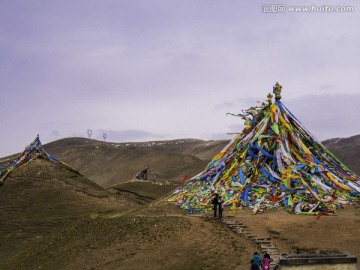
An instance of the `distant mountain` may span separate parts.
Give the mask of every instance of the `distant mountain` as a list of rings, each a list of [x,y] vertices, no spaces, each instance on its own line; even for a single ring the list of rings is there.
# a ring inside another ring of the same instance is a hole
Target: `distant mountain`
[[[331,151],[351,170],[360,176],[360,135],[356,135],[348,138],[336,138],[330,139],[323,141],[324,146],[328,148]]]
[[[164,179],[171,180],[175,182],[185,175],[191,177],[202,171],[213,157],[223,149],[229,141],[224,140],[218,141],[206,141],[194,139],[183,139],[164,141],[159,141],[128,143],[114,143],[104,142],[82,138],[65,138],[45,145],[46,149],[60,159],[70,165],[91,180],[103,187],[108,187],[126,182],[131,179],[141,170],[146,166],[149,166],[151,172],[157,174]],[[360,174],[360,135],[347,138],[337,138],[324,141],[323,144],[331,151],[346,165],[357,174]],[[11,159],[11,156],[6,158],[0,159],[0,163],[7,159]]]
[[[82,138],[66,138],[45,145],[46,149],[60,159],[67,163],[93,181],[101,186],[106,187],[125,182],[133,178],[141,170],[148,165],[151,173],[159,175],[162,179],[169,179],[175,181],[185,175],[190,176],[197,174],[206,166],[210,159],[226,145],[228,141],[206,141],[191,139],[184,139],[165,141],[142,142],[136,143],[110,143]]]

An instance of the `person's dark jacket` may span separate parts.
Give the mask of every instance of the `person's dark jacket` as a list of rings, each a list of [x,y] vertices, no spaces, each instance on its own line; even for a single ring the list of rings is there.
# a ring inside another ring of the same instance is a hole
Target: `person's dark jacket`
[[[212,201],[212,204],[215,206],[213,207],[217,207],[219,203],[218,197],[215,197]]]

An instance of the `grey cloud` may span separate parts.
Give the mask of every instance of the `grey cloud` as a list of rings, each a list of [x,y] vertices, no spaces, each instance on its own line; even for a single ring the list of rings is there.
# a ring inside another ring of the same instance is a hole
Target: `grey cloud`
[[[44,141],[54,138],[49,135],[53,130],[61,130],[61,137],[85,132],[87,127],[103,127],[111,138],[111,130],[122,130],[121,134],[114,133],[114,138],[147,140],[166,134],[173,138],[184,136],[206,138],[215,133],[226,134],[231,119],[224,119],[227,112],[238,113],[264,99],[277,79],[284,87],[283,100],[318,137],[348,136],[356,132],[356,123],[348,127],[334,128],[326,115],[318,115],[323,121],[322,125],[311,122],[318,113],[315,108],[321,104],[323,111],[332,114],[319,98],[316,104],[302,96],[350,94],[358,94],[359,77],[360,33],[357,29],[360,19],[357,11],[352,14],[264,14],[260,12],[263,2],[257,0],[244,2],[238,1],[145,0],[100,2],[95,0],[64,1],[17,1],[3,0],[0,12],[0,90],[4,97],[0,101],[0,112],[4,128],[0,136],[0,140],[11,142],[0,147],[0,155],[14,152],[25,145],[39,132],[44,135]],[[347,110],[349,115],[356,115],[358,106],[341,105],[342,110]],[[301,110],[300,106],[313,106],[306,109],[310,114]],[[359,10],[360,4],[354,1],[355,10]],[[354,104],[351,100],[344,99],[343,103]],[[335,98],[329,98],[329,103],[333,103]],[[306,0],[302,4],[314,4]],[[342,5],[341,0],[332,3]],[[351,122],[344,117],[343,122]],[[46,125],[50,119],[54,123]]]
[[[319,87],[319,89],[323,90],[328,91],[336,90],[337,88],[335,84],[321,84]]]
[[[239,113],[243,110],[247,109],[252,106],[260,105],[262,103],[266,101],[266,96],[265,94],[263,99],[254,97],[252,97],[236,98],[231,101],[225,101],[221,103],[216,104],[213,108],[214,111],[223,110],[227,110],[227,111],[235,114]]]
[[[215,105],[213,108],[213,110],[218,111],[216,110],[231,109],[237,107],[239,107],[237,106],[242,103],[238,102],[238,105],[237,103],[237,102],[226,101]]]
[[[360,94],[336,94],[332,95],[324,94],[322,95],[311,95],[287,101],[285,104],[290,111],[306,126],[308,130],[321,140],[336,137],[345,137],[353,135],[360,134],[360,126],[359,122],[360,116],[360,110],[358,110],[360,102]]]
[[[208,136],[207,135],[208,139],[213,140],[231,140],[233,136],[234,135],[230,135],[226,133],[214,133],[212,134]]]
[[[60,134],[61,133],[57,130],[53,130],[49,135],[53,137],[58,137]]]
[[[357,109],[360,103],[360,94],[322,94],[320,95],[308,95],[292,99],[282,100],[283,104],[293,113],[314,136],[321,140],[323,140],[335,137],[345,137],[353,135],[360,134],[360,126],[359,122],[360,116],[360,110]],[[250,99],[239,99],[229,103],[223,103],[217,106],[221,109],[226,108],[228,109],[237,108],[246,103],[246,107],[244,109],[255,104],[254,99],[252,105],[250,103]],[[240,125],[234,124],[228,126],[229,132],[241,132],[244,127]],[[332,85],[320,85],[319,88],[336,88]],[[215,133],[214,138],[219,137],[224,137]],[[236,113],[241,112],[239,108]]]
[[[228,128],[229,128],[229,132],[240,132],[244,129],[244,125],[229,125]]]

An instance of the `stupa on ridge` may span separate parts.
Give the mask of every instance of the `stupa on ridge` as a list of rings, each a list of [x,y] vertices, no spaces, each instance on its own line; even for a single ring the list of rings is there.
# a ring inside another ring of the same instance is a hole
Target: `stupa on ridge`
[[[61,163],[69,167],[68,165],[60,161],[55,157],[45,150],[40,140],[39,136],[38,134],[34,141],[27,146],[23,152],[18,155],[15,159],[11,161],[3,167],[0,167],[0,185],[3,184],[4,180],[8,175],[10,173],[18,168],[22,167],[30,162],[35,160],[39,158],[42,159],[48,160],[50,162],[57,163]]]
[[[314,137],[286,107],[281,101],[281,94],[282,86],[277,83],[273,88],[275,102],[272,94],[268,94],[267,101],[258,106],[252,107],[241,114],[234,115],[245,120],[245,128],[218,154],[212,160],[202,172],[190,179],[166,199],[191,211],[201,211],[209,209],[212,196],[217,193],[222,197],[225,205],[231,205],[232,210],[236,207],[251,207],[254,213],[260,213],[267,209],[274,208],[282,208],[289,212],[301,214],[333,213],[337,207],[353,203],[360,191],[360,178],[352,172]]]

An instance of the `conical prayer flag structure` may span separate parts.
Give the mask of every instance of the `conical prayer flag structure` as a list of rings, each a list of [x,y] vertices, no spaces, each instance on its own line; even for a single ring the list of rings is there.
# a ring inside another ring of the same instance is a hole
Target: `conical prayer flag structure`
[[[36,159],[41,158],[50,161],[50,162],[59,163],[60,161],[52,155],[46,151],[42,145],[38,134],[36,138],[30,145],[27,146],[23,152],[18,155],[16,159],[8,163],[5,167],[1,168],[0,169],[0,184],[2,184],[7,175],[16,169],[23,166]]]
[[[286,107],[281,101],[281,94],[282,86],[277,83],[272,90],[275,95],[275,101],[272,100],[273,95],[269,93],[267,102],[249,109],[242,114],[232,115],[244,118],[246,127],[208,164],[204,171],[187,181],[185,185],[174,192],[167,200],[192,211],[202,211],[209,207],[212,196],[216,193],[220,195],[224,201],[225,205],[251,207],[254,213],[260,213],[269,208],[284,208],[287,212],[309,214],[322,213],[333,213],[336,207],[353,203],[360,191],[360,178],[352,172],[316,139]]]

